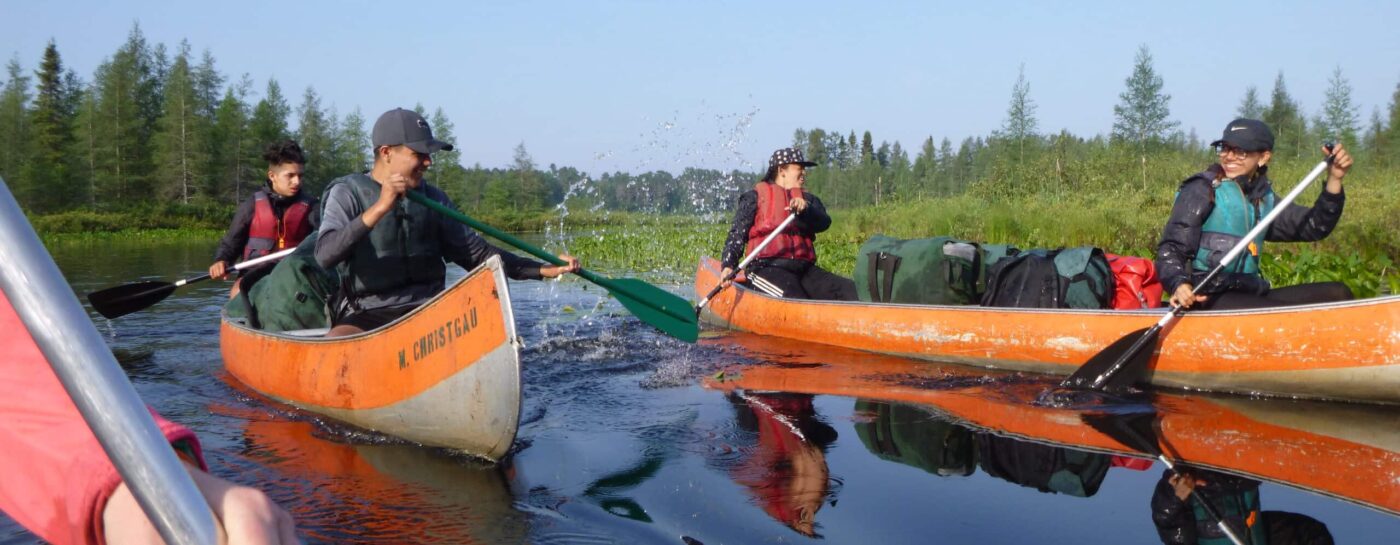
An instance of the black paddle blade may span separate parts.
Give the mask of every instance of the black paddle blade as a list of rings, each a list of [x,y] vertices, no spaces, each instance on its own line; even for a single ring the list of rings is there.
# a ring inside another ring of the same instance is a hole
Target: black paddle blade
[[[1117,390],[1125,389],[1140,381],[1148,369],[1152,354],[1160,336],[1161,327],[1155,325],[1148,328],[1137,330],[1121,338],[1094,356],[1059,385],[1064,388],[1084,388],[1102,390],[1108,389]]]
[[[1155,412],[1145,412],[1141,413],[1118,414],[1106,413],[1085,413],[1081,418],[1086,424],[1131,449],[1156,457],[1161,456],[1163,452],[1157,441],[1158,434],[1155,430]]]
[[[87,298],[94,309],[100,314],[107,318],[112,319],[147,308],[161,301],[175,291],[176,285],[168,282],[146,281],[111,288],[88,294]]]

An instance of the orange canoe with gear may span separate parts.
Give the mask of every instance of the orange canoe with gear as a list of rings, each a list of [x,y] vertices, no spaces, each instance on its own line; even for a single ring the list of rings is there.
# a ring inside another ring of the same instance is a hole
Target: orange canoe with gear
[[[1217,391],[1400,404],[1400,295],[1346,302],[1241,311],[1203,311],[1187,313],[1162,335],[1162,341],[1152,358],[1150,382],[1157,385]],[[703,319],[718,327],[815,342],[892,355],[995,368],[1068,375],[1114,341],[1160,320],[1162,310],[1133,311],[1062,309],[1027,309],[799,300],[777,298],[737,285],[718,294],[704,310]],[[697,269],[695,288],[698,300],[718,282],[720,265],[712,258],[703,258]]]
[[[1396,408],[1303,400],[1253,399],[1195,394],[1158,394],[1151,400],[1160,420],[1160,443],[1169,446],[1180,460],[1193,465],[1270,481],[1332,496],[1394,514],[1400,514],[1400,415]],[[956,366],[931,365],[895,358],[831,354],[800,365],[754,365],[727,369],[704,383],[707,388],[830,395],[917,405],[940,417],[999,435],[1079,449],[1151,458],[1082,422],[1083,408],[1039,406],[1033,401],[1054,382],[1006,376],[1005,380]],[[739,339],[757,353],[766,351],[763,341]],[[770,348],[792,361],[791,346]]]
[[[418,309],[383,327],[357,335],[324,339],[325,330],[273,333],[257,330],[224,316],[219,344],[229,374],[255,391],[275,400],[359,427],[430,446],[443,447],[496,461],[508,451],[517,431],[521,402],[520,370],[517,338],[507,284],[499,259],[494,257]]]

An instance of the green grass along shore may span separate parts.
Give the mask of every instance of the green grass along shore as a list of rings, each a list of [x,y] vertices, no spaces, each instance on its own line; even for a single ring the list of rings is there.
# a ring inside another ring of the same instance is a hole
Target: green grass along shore
[[[981,242],[1014,244],[1023,249],[1095,245],[1113,253],[1151,257],[1171,205],[1176,186],[1153,180],[1148,190],[1129,184],[1114,187],[1046,188],[1022,194],[982,182],[955,196],[925,198],[894,204],[832,211],[833,228],[819,237],[817,247],[822,267],[850,276],[859,245],[874,234],[911,238],[945,235]],[[728,213],[705,217],[609,212],[575,212],[561,219],[555,211],[513,214],[480,214],[480,220],[508,231],[548,233],[546,248],[583,257],[591,268],[623,274],[653,275],[679,282],[688,281],[700,255],[718,256],[729,223]],[[1346,180],[1347,204],[1341,223],[1328,239],[1313,243],[1270,244],[1265,247],[1264,273],[1276,286],[1318,281],[1342,281],[1361,297],[1400,292],[1400,186],[1400,168],[1353,172]],[[115,212],[72,211],[30,218],[46,243],[58,244],[115,238],[142,240],[217,239],[226,227],[233,207],[172,205]],[[1312,165],[1282,165],[1271,173],[1280,194],[1289,190]],[[1322,187],[1320,179],[1298,201],[1309,206]]]

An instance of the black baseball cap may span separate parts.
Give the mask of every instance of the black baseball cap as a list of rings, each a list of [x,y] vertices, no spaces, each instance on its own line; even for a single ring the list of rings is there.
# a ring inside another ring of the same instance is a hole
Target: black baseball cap
[[[1274,146],[1274,137],[1268,126],[1263,121],[1241,118],[1230,122],[1224,130],[1222,138],[1210,144],[1214,147],[1226,144],[1247,152],[1254,152],[1272,150]]]
[[[404,145],[417,152],[430,154],[440,151],[453,151],[454,145],[434,139],[431,129],[426,119],[414,111],[401,108],[396,108],[381,115],[375,123],[371,135],[373,149],[377,150],[382,146]]]
[[[804,167],[809,167],[816,166],[815,162],[806,161],[802,151],[796,148],[789,147],[780,149],[775,151],[770,158],[769,168],[771,168],[787,164],[798,164]]]

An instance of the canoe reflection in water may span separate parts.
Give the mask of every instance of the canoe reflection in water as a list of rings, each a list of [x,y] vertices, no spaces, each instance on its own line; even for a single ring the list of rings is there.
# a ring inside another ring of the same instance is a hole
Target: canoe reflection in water
[[[505,473],[509,467],[482,465],[471,459],[411,444],[352,444],[341,441],[354,441],[355,433],[339,428],[323,428],[310,422],[277,418],[270,420],[248,420],[242,434],[243,455],[261,466],[244,465],[266,482],[276,482],[285,494],[296,495],[292,512],[304,539],[312,543],[453,543],[523,543],[528,540],[526,515],[513,508],[513,497]],[[216,411],[233,412],[241,409],[217,406]]]
[[[826,501],[835,501],[824,450],[836,440],[838,432],[815,414],[812,395],[783,393],[731,392],[727,397],[735,410],[739,430],[753,435],[753,445],[739,447],[742,453],[727,469],[733,480],[748,489],[757,504],[770,516],[797,532],[809,537],[821,537],[816,531],[815,515]]]
[[[1038,491],[1080,497],[1090,497],[1096,493],[1110,467],[1117,466],[1145,469],[1150,463],[1114,456],[1018,440],[990,433],[975,431],[946,419],[938,418],[919,408],[908,405],[858,400],[854,412],[862,418],[854,427],[867,449],[881,458],[910,465],[940,476],[970,476],[978,466],[988,475]]]
[[[880,458],[915,467],[941,477],[967,477],[979,469],[991,476],[1042,492],[1079,497],[1093,497],[1112,468],[1145,471],[1154,463],[1143,459],[1032,442],[966,427],[919,406],[857,399],[855,429],[865,447]],[[1150,499],[1152,518],[1162,542],[1169,545],[1230,544],[1212,516],[1189,496],[1192,490],[1202,501],[1207,501],[1244,542],[1251,545],[1327,545],[1334,542],[1325,525],[1309,516],[1278,511],[1260,511],[1259,481],[1201,468],[1182,469],[1182,477],[1169,470],[1164,472]]]

